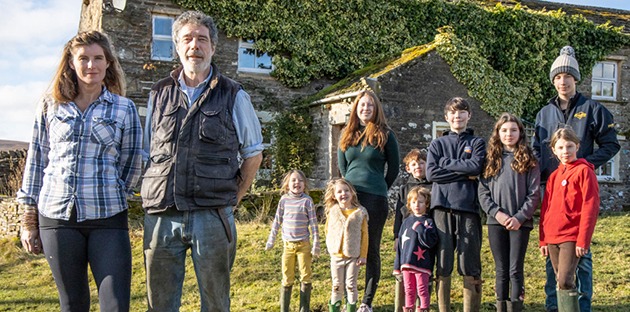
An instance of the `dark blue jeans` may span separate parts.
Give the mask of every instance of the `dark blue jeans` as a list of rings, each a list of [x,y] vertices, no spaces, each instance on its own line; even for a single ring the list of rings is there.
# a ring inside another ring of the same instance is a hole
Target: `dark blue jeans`
[[[592,255],[589,249],[588,253],[580,258],[578,264],[576,271],[576,284],[579,295],[578,299],[580,308],[580,312],[591,312],[592,284]],[[547,311],[557,309],[556,278],[549,256],[546,260],[546,275],[547,277],[545,287],[546,298],[545,303],[545,307]]]
[[[369,217],[368,224],[368,250],[366,267],[365,286],[364,296],[362,302],[371,307],[381,275],[381,267],[380,248],[383,230],[388,214],[388,202],[386,197],[371,194],[367,193],[357,192],[357,196],[361,205],[366,208]]]
[[[200,311],[205,312],[230,311],[230,273],[236,254],[236,230],[231,206],[223,209],[233,238],[230,242],[218,209],[206,209],[187,211],[178,211],[172,208],[157,214],[146,214],[144,221],[144,251],[147,287],[148,311],[169,312],[180,311],[183,282],[184,284],[186,253],[190,249],[200,295],[201,304]]]
[[[88,229],[59,228],[55,229],[41,229],[40,233],[46,257],[52,272],[58,290],[60,303],[60,311],[66,312],[90,312],[90,292],[88,278],[88,263],[92,272],[98,291],[100,311],[129,311],[130,299],[131,271],[131,250],[128,229],[106,229],[92,228]]]

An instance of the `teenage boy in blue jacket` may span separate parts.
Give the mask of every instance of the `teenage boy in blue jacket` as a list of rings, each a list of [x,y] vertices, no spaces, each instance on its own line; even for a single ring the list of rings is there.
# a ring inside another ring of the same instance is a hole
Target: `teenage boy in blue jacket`
[[[577,81],[581,79],[578,62],[575,58],[575,52],[571,46],[566,46],[561,49],[560,54],[551,66],[549,77],[558,93],[538,113],[536,117],[535,132],[533,150],[539,161],[541,172],[541,189],[543,193],[547,178],[558,166],[558,160],[552,153],[549,144],[552,135],[559,127],[570,126],[576,133],[580,139],[579,149],[577,153],[577,158],[584,158],[596,168],[606,164],[621,149],[617,137],[613,116],[607,108],[597,101],[588,98],[576,91]],[[580,258],[576,272],[577,277],[576,284],[579,295],[580,312],[591,312],[592,284],[592,255],[590,251]],[[545,307],[548,312],[557,312],[556,276],[548,256],[546,266],[546,273],[547,277],[545,287],[546,298]]]
[[[481,300],[481,265],[480,256],[482,232],[477,195],[477,177],[482,171],[486,153],[485,141],[481,138],[473,135],[473,130],[466,127],[471,117],[471,107],[465,99],[456,97],[447,101],[444,110],[446,120],[450,126],[450,131],[446,131],[443,136],[432,141],[429,147],[427,158],[427,179],[432,182],[431,209],[439,237],[436,267],[436,290],[440,312],[450,311],[450,294],[451,280],[456,250],[458,262],[458,273],[464,277],[464,311],[479,311]]]

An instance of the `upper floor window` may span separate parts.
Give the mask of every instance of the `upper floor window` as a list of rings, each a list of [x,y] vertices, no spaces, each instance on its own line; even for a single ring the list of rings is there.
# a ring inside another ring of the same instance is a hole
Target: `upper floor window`
[[[238,60],[238,71],[242,72],[265,73],[270,73],[273,68],[272,61],[272,57],[265,53],[254,48],[254,40],[246,40],[242,39],[239,41]]]
[[[597,63],[593,68],[592,73],[592,83],[591,94],[593,99],[600,99],[615,100],[617,95],[618,77],[618,64],[615,62],[606,61]]]
[[[175,58],[175,49],[172,36],[172,26],[174,21],[173,17],[161,15],[153,15],[152,22],[153,28],[152,37],[151,58],[152,60],[171,61]]]

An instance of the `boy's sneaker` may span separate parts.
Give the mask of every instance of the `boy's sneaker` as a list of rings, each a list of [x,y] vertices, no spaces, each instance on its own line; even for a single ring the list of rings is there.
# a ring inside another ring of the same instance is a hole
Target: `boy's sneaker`
[[[364,303],[362,303],[357,311],[358,312],[373,312],[372,308],[366,304]]]

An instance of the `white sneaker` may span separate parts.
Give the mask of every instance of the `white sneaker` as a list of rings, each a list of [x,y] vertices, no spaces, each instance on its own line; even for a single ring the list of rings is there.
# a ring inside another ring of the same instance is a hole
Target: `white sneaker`
[[[362,303],[359,307],[357,311],[358,312],[373,312],[373,311],[371,307],[364,303]]]

